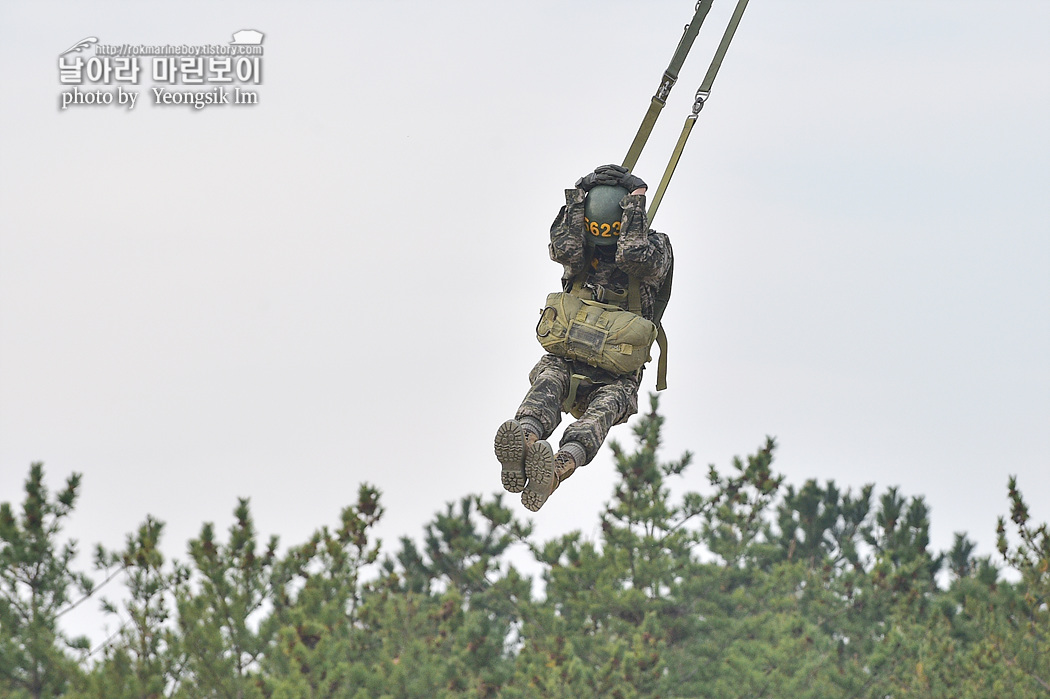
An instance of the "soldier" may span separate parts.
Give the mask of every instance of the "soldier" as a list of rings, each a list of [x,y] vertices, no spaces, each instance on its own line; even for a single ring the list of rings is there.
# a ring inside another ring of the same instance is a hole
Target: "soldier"
[[[502,466],[501,480],[506,491],[522,493],[522,503],[531,511],[538,511],[562,481],[594,458],[610,429],[636,413],[642,368],[626,373],[617,373],[547,352],[529,374],[531,386],[514,418],[500,425],[495,436],[495,453]],[[641,316],[653,322],[657,293],[671,269],[672,253],[667,235],[649,229],[645,205],[646,184],[621,166],[606,165],[579,179],[574,188],[565,191],[566,200],[550,230],[549,257],[563,265],[562,286],[566,293],[626,309],[633,276]],[[579,419],[565,429],[556,455],[546,440],[560,422],[563,409]]]

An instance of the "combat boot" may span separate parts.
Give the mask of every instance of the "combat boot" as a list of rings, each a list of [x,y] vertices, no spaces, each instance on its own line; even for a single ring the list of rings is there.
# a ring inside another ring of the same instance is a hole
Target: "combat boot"
[[[522,494],[522,503],[528,509],[534,512],[538,511],[560,484],[576,470],[576,461],[570,453],[561,450],[554,456],[547,441],[538,441],[527,450],[525,462],[525,466],[528,482]]]
[[[526,451],[532,443],[538,439],[537,435],[530,431],[525,429],[519,421],[513,420],[508,420],[499,427],[495,436],[494,445],[495,455],[502,465],[501,480],[504,488],[508,491],[514,493],[522,492],[526,484],[525,457]]]

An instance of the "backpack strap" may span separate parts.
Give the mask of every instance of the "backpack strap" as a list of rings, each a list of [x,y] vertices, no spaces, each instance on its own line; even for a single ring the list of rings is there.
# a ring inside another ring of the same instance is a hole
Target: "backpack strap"
[[[657,327],[657,343],[660,349],[660,356],[658,365],[656,389],[660,391],[666,389],[667,351],[667,338],[662,323],[662,318],[670,299],[672,285],[674,261],[672,252],[671,263],[666,276],[657,294],[654,304],[654,314],[653,321]]]

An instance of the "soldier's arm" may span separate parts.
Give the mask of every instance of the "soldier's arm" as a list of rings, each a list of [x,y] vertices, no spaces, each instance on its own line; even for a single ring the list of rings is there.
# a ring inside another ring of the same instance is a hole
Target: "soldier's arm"
[[[616,258],[617,265],[629,274],[638,277],[641,282],[655,285],[660,283],[666,275],[671,263],[671,252],[665,235],[649,229],[644,194],[630,194],[623,199],[624,213],[621,226],[621,234],[617,245]]]
[[[562,279],[571,279],[580,272],[586,261],[584,229],[584,203],[585,194],[581,189],[574,188],[565,190],[566,203],[561,209],[550,230],[550,238],[549,251],[551,259],[562,264],[564,269]]]

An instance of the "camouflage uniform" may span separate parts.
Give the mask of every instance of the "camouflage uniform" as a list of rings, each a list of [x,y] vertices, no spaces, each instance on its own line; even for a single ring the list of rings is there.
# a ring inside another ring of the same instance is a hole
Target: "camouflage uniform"
[[[551,228],[549,250],[551,259],[563,265],[562,286],[567,292],[593,252],[592,269],[586,280],[587,285],[622,293],[628,288],[628,275],[634,275],[640,282],[642,315],[652,321],[656,295],[671,266],[672,254],[668,236],[648,228],[644,195],[627,195],[622,202],[625,213],[617,246],[587,246],[584,219],[584,191],[574,188],[565,191],[566,201]],[[571,376],[576,373],[591,380],[579,386],[573,412],[580,418],[566,429],[560,441],[561,446],[573,441],[583,446],[586,459],[576,466],[586,465],[594,458],[612,426],[624,422],[637,411],[638,392],[642,370],[621,377],[583,363],[545,354],[529,374],[531,386],[514,419],[532,418],[542,425],[541,439],[546,440],[561,421],[561,405],[569,397]]]

